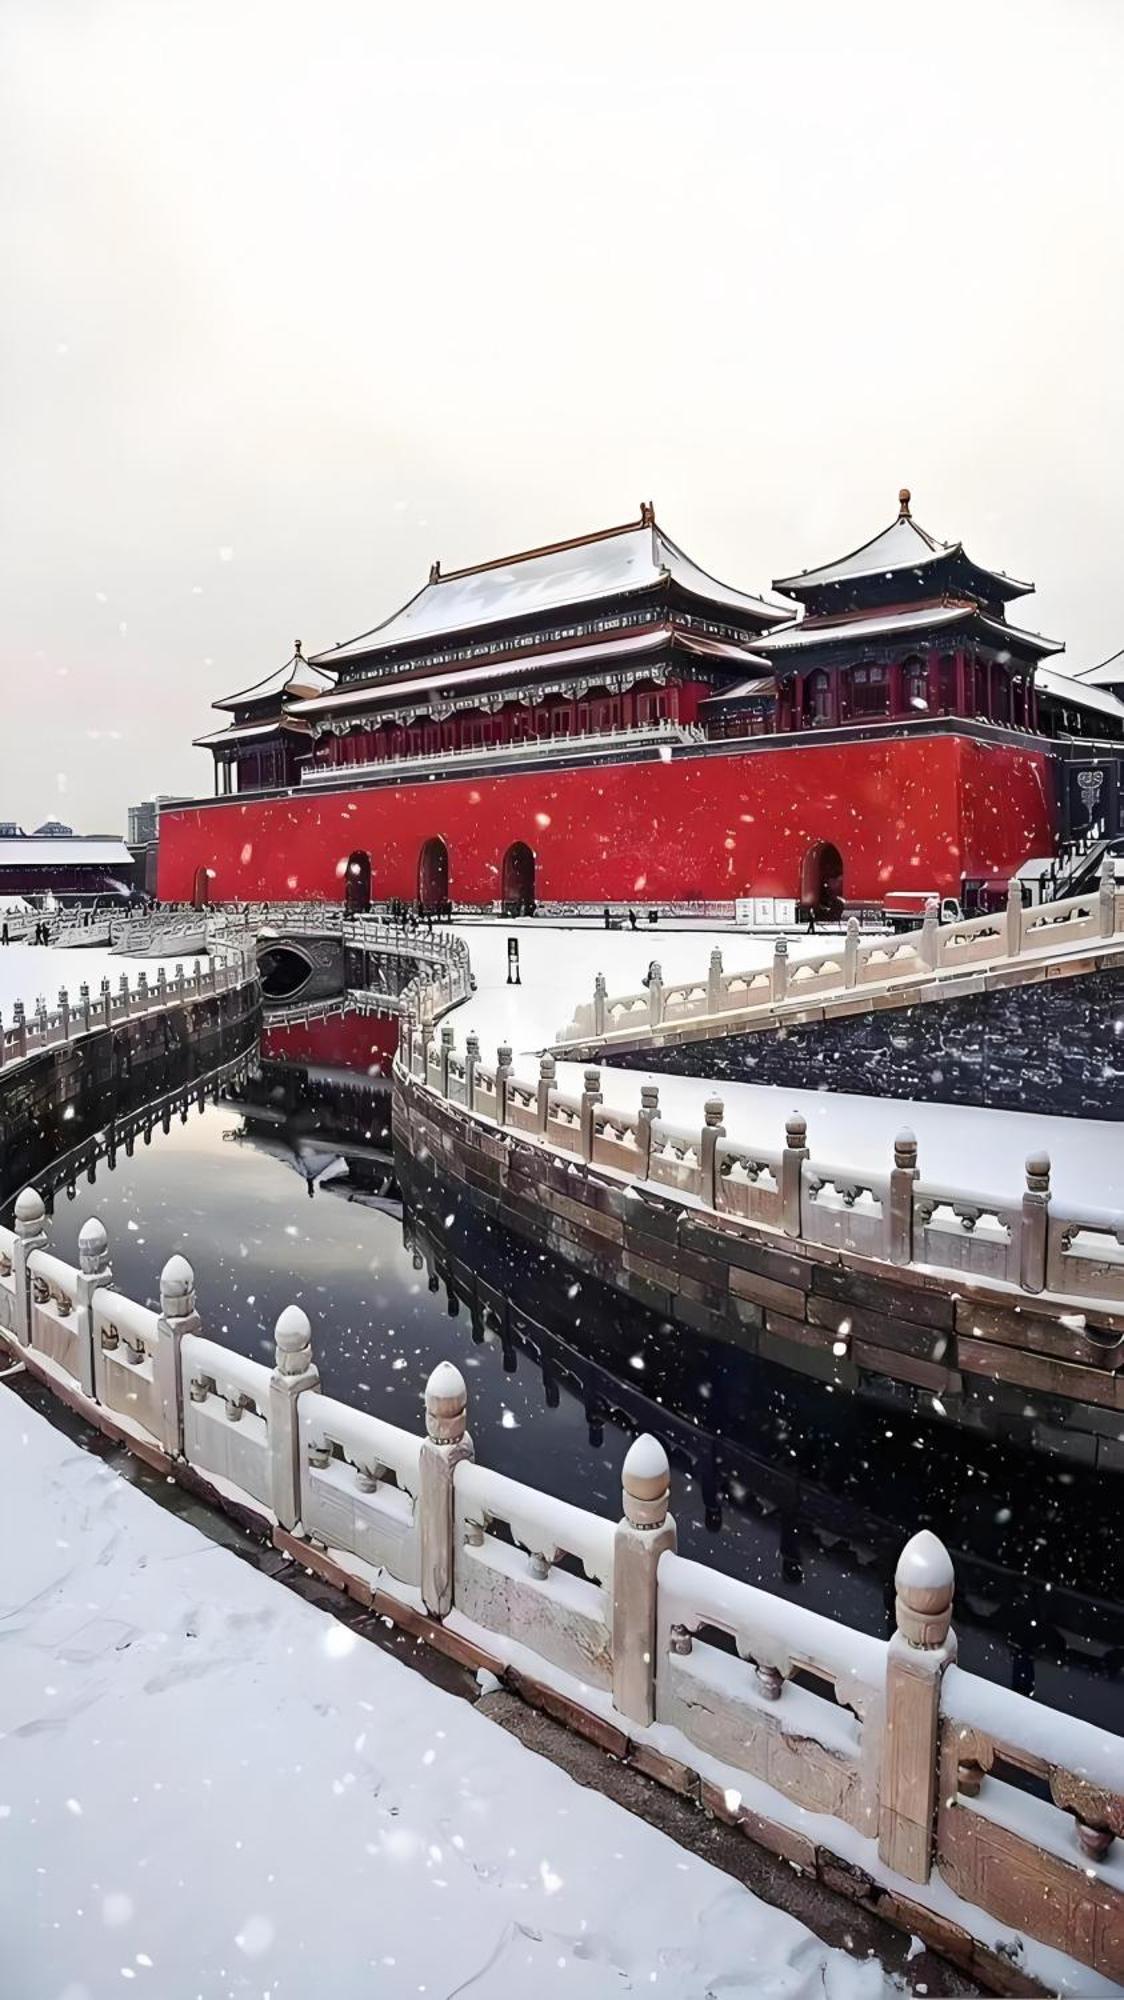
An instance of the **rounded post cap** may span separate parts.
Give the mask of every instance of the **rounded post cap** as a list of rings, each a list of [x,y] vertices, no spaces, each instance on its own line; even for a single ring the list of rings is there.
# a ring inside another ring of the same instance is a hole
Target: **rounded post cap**
[[[939,914],[939,906],[938,899],[934,896],[930,896],[926,898],[924,915],[927,919],[930,918],[936,919]]]
[[[711,966],[717,969],[721,969],[723,961],[721,948],[716,946],[711,948],[710,955],[710,962]]]
[[[465,1380],[459,1369],[450,1361],[443,1361],[434,1368],[426,1384],[425,1398],[428,1409],[446,1405],[458,1405],[463,1408],[467,1401],[467,1390]]]
[[[777,937],[774,943],[774,955],[787,956],[788,950],[788,941],[786,936],[782,935]]]
[[[165,1263],[160,1276],[160,1289],[162,1298],[188,1298],[194,1289],[194,1275],[192,1267],[183,1254],[175,1253]]]
[[[454,1040],[454,1029],[452,1024],[446,1023],[441,1025],[441,1039],[444,1046],[452,1048]]]
[[[722,1099],[716,1096],[711,1096],[704,1103],[704,1116],[706,1124],[712,1126],[720,1124],[724,1114],[724,1103]]]
[[[847,927],[847,934],[850,936],[858,936],[860,927],[856,916],[852,915],[848,920]]]
[[[556,1064],[554,1056],[548,1053],[540,1056],[540,1077],[546,1079],[554,1077],[556,1072]]]
[[[498,1061],[502,1065],[510,1065],[512,1058],[512,1050],[511,1045],[506,1043],[499,1045],[497,1052]]]
[[[793,1148],[803,1147],[806,1141],[807,1133],[807,1122],[805,1116],[797,1110],[793,1110],[786,1119],[785,1129],[786,1133],[786,1143]]]
[[[670,1468],[666,1453],[659,1440],[650,1434],[641,1434],[631,1445],[622,1465],[622,1499],[625,1518],[632,1527],[650,1531],[662,1526],[666,1520],[670,1490]]]
[[[896,1135],[894,1141],[895,1164],[900,1167],[915,1166],[918,1152],[918,1143],[916,1135],[911,1128],[903,1127]]]
[[[955,1581],[954,1567],[948,1549],[930,1529],[922,1529],[906,1543],[899,1557],[895,1572],[895,1585],[900,1594],[919,1592],[941,1592],[951,1595]]]
[[[1049,1153],[1043,1149],[1035,1152],[1027,1156],[1025,1165],[1028,1181],[1049,1181],[1051,1169],[1051,1162]]]
[[[80,1256],[99,1259],[108,1251],[108,1236],[104,1225],[99,1217],[91,1216],[81,1226],[78,1239]]]
[[[14,1207],[14,1216],[17,1224],[28,1226],[42,1222],[46,1215],[45,1204],[36,1189],[26,1186],[18,1195]]]
[[[660,1441],[648,1432],[636,1437],[629,1449],[622,1464],[622,1483],[628,1491],[639,1497],[650,1497],[653,1492],[667,1487],[670,1481],[670,1466],[666,1452]]]
[[[291,1304],[281,1311],[275,1325],[275,1344],[278,1351],[291,1354],[311,1345],[311,1325],[308,1315],[298,1306]]]

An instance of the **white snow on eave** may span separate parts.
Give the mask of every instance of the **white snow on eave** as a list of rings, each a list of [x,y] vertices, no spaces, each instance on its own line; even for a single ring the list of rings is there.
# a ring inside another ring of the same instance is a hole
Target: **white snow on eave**
[[[693,595],[768,623],[784,616],[786,607],[772,605],[717,581],[700,568],[657,528],[644,523],[569,546],[530,554],[479,569],[449,574],[426,585],[393,616],[355,639],[314,656],[322,668],[415,641],[450,637],[493,623],[505,623],[659,586],[669,578]]]
[[[898,614],[809,625],[803,622],[774,634],[764,635],[757,643],[763,653],[769,655],[777,651],[841,641],[892,635],[931,627],[939,629],[976,615],[972,606],[934,607]]]
[[[100,867],[113,866],[132,868],[132,856],[123,840],[53,836],[39,838],[24,836],[19,838],[0,838],[0,867],[11,868],[30,865],[38,867],[87,865]]]
[[[1065,702],[1109,715],[1124,722],[1124,702],[1112,694],[1094,687],[1088,681],[1078,681],[1046,666],[1039,666],[1035,673],[1035,683],[1039,690]]]
[[[212,703],[212,707],[221,710],[254,704],[275,694],[311,695],[328,690],[335,685],[333,676],[302,659],[291,661],[261,682]]]
[[[918,570],[947,558],[960,555],[975,569],[981,569],[967,554],[962,543],[942,543],[930,536],[911,519],[898,521],[850,555],[820,568],[774,581],[774,589],[796,595],[809,588],[816,588],[836,582],[875,579],[895,571]],[[1034,585],[1021,582],[1000,572],[987,569],[981,573],[995,577],[1015,594],[1030,594]]]

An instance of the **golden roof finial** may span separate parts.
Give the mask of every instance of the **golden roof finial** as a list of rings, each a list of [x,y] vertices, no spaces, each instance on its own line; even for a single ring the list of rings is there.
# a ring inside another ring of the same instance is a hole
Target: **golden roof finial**
[[[295,658],[302,658],[302,642],[299,638],[295,640],[294,655]]]
[[[911,493],[909,488],[903,487],[899,493],[899,520],[906,520],[911,518],[910,509]]]
[[[654,504],[650,501],[641,502],[640,517],[641,525],[645,527],[655,526]]]

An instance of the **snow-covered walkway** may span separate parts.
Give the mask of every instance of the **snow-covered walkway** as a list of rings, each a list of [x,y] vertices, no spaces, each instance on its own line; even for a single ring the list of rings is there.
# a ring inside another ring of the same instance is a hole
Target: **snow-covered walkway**
[[[724,1101],[726,1130],[734,1137],[774,1148],[782,1144],[785,1115],[796,1106],[807,1118],[813,1158],[866,1172],[891,1165],[894,1135],[906,1124],[918,1134],[921,1166],[926,1179],[977,1189],[999,1198],[1017,1198],[1025,1187],[1025,1156],[1045,1145],[1053,1164],[1053,1185],[1060,1199],[1124,1208],[1124,1147],[1113,1123],[848,1095],[823,1090],[814,1071],[803,1089],[681,1078],[617,1069],[605,1061],[601,1083],[606,1103],[627,1113],[638,1109],[642,1082],[658,1082],[663,1117],[690,1130],[702,1127],[704,1100],[717,1091]],[[492,1062],[497,1045],[506,1041],[525,1059],[515,1064],[517,1075],[532,1079],[538,1070],[530,1054],[555,1040],[579,1002],[591,999],[595,974],[604,971],[610,994],[638,991],[651,959],[659,959],[666,982],[705,975],[711,947],[720,946],[727,970],[764,968],[773,956],[773,938],[647,926],[635,933],[564,929],[535,922],[505,927],[464,926],[478,992],[452,1016],[459,1046],[471,1028],[479,1034],[483,1059]],[[507,987],[506,940],[510,933],[519,936],[522,985]],[[817,936],[790,940],[790,961],[823,953],[825,939]],[[560,1087],[580,1092],[581,1067],[559,1064]]]
[[[883,2000],[893,1989],[876,1963],[857,1964],[619,1807],[582,1788],[485,1718],[173,1518],[0,1386],[0,1813],[0,1991],[20,2000],[98,2000],[131,1989],[169,2000],[298,2000],[314,1994],[443,2000],[595,2000],[641,1992],[676,1999]]]

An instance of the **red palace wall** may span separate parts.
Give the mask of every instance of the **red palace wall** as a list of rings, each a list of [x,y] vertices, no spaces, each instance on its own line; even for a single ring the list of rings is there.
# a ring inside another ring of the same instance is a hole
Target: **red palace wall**
[[[273,1023],[262,1030],[260,1052],[264,1059],[297,1065],[332,1066],[373,1076],[390,1075],[398,1039],[398,1020],[358,1012],[305,1023]]]
[[[191,900],[197,868],[212,869],[211,899],[341,897],[348,856],[364,849],[372,856],[372,896],[415,898],[421,846],[440,835],[449,849],[449,894],[458,902],[490,903],[499,897],[501,859],[511,842],[524,841],[536,854],[536,896],[542,900],[666,901],[799,893],[803,857],[816,841],[834,842],[845,860],[844,893],[852,900],[877,900],[886,890],[915,887],[956,894],[963,875],[1004,878],[1030,856],[1053,851],[1050,761],[1044,752],[944,735],[850,742],[707,757],[676,754],[673,761],[436,781],[263,800],[235,798],[218,805],[164,811],[160,818],[159,895],[164,900]]]

